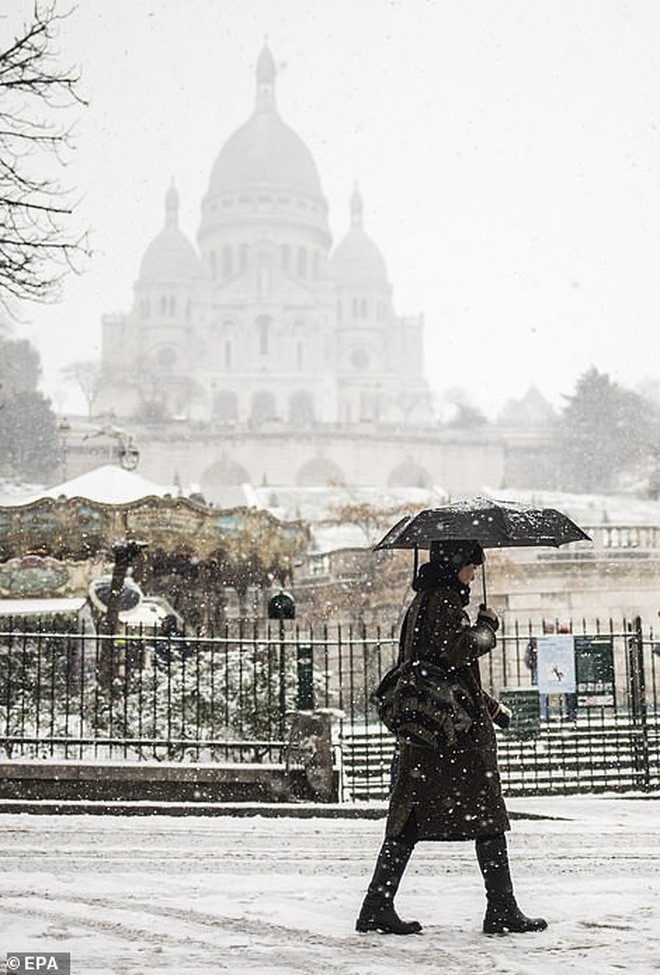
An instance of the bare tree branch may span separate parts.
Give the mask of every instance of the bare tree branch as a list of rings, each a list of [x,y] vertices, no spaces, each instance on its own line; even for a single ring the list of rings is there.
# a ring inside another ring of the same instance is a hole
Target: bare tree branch
[[[0,303],[7,309],[7,297],[45,302],[55,300],[60,294],[62,279],[69,270],[77,271],[76,260],[89,253],[86,236],[72,229],[73,204],[69,200],[70,193],[51,174],[54,162],[58,168],[64,165],[72,146],[69,109],[87,104],[78,91],[80,77],[77,69],[60,67],[55,43],[59,22],[70,14],[56,14],[54,0],[35,0],[31,20],[0,55],[0,222]]]

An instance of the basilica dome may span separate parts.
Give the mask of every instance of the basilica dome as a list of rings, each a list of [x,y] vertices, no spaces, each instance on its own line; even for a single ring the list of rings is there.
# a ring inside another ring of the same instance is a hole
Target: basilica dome
[[[178,224],[178,214],[179,198],[175,187],[171,186],[166,195],[165,207],[166,213],[165,226],[148,246],[142,259],[139,276],[142,282],[191,280],[200,270],[200,260],[192,243],[180,230]]]
[[[257,96],[253,115],[226,142],[217,158],[210,177],[209,194],[215,196],[240,189],[255,188],[267,188],[292,191],[322,198],[322,191],[318,172],[310,151],[302,140],[278,115],[275,99],[275,87],[276,67],[270,49],[266,46],[261,52],[257,65]]]
[[[379,286],[389,287],[388,273],[384,259],[378,247],[363,228],[363,205],[361,195],[356,187],[351,198],[351,230],[337,245],[331,257],[331,262],[338,284],[348,287]]]
[[[212,171],[209,188],[211,194],[219,194],[248,188],[264,188],[300,192],[318,197],[322,196],[318,172],[310,152],[297,134],[275,113],[261,113],[255,112],[248,121],[231,136],[219,154]]]

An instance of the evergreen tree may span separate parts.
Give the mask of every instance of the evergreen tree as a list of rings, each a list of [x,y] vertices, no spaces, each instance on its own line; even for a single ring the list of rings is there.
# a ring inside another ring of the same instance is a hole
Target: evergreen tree
[[[40,371],[39,353],[26,341],[16,341],[0,337],[0,474],[4,476],[40,480],[49,480],[56,470],[59,458],[59,447],[56,418],[49,402],[37,388]]]
[[[574,395],[569,396],[559,424],[560,483],[563,490],[585,493],[614,490],[621,475],[645,469],[658,450],[658,410],[642,396],[615,383],[605,374],[592,367],[578,379]]]

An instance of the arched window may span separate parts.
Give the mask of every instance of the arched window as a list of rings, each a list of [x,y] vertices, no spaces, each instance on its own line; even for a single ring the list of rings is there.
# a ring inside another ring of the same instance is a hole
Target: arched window
[[[214,395],[213,412],[214,417],[222,422],[236,422],[238,417],[238,400],[235,392],[227,390],[221,390]]]
[[[158,370],[170,372],[174,368],[177,361],[177,355],[175,349],[169,346],[165,346],[158,349],[155,356]]]
[[[225,369],[230,370],[232,367],[232,343],[230,339],[225,339],[224,348],[224,363]]]
[[[289,273],[291,266],[291,247],[287,244],[283,244],[281,247],[281,268],[284,273]]]
[[[240,245],[239,252],[239,268],[241,273],[246,273],[248,265],[248,249],[247,244],[244,243]]]
[[[174,316],[176,312],[176,296],[170,296],[169,301],[169,313],[170,317]]]
[[[361,318],[368,318],[368,306],[366,298],[362,298],[360,306],[361,314]]]
[[[353,297],[352,302],[352,309],[353,319],[357,319],[359,315],[359,305],[357,297]]]
[[[256,425],[268,420],[275,418],[276,412],[275,397],[270,391],[259,391],[253,395],[252,399],[250,415],[251,422]]]
[[[272,289],[272,278],[270,258],[267,254],[260,254],[258,262],[257,281],[257,290],[260,295],[269,294]]]
[[[302,278],[307,278],[307,250],[303,247],[299,247],[297,254],[297,268],[298,276]]]
[[[296,344],[296,367],[299,371],[303,369],[304,359],[304,345],[302,341],[298,341]]]
[[[314,422],[314,403],[312,395],[306,391],[297,391],[292,394],[289,400],[289,422],[294,426],[308,426]]]
[[[269,338],[271,319],[267,316],[260,316],[256,321],[258,332],[258,350],[260,355],[267,355],[269,352]]]
[[[161,316],[165,316],[167,312],[167,298],[163,295],[160,300],[160,312]]]
[[[224,246],[222,254],[223,270],[223,277],[227,278],[231,276],[233,272],[233,255],[232,248],[228,246]]]

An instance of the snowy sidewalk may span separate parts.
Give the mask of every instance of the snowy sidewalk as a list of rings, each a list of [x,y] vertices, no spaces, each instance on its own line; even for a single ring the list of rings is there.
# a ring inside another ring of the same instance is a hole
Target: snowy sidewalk
[[[511,811],[566,818],[516,820],[509,838],[513,873],[522,908],[548,917],[550,928],[540,934],[489,938],[480,934],[483,896],[472,844],[421,844],[415,852],[397,902],[402,915],[422,921],[425,934],[406,938],[357,935],[352,928],[383,832],[383,821],[313,819],[126,817],[0,815],[0,951],[69,951],[74,975],[211,975],[217,973],[267,975],[397,975],[515,973],[522,975],[574,972],[602,975],[625,972],[641,975],[660,971],[660,799],[570,797],[509,800]]]

